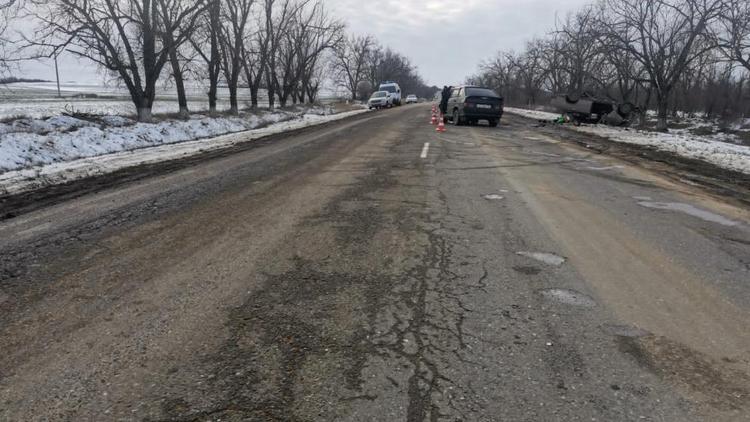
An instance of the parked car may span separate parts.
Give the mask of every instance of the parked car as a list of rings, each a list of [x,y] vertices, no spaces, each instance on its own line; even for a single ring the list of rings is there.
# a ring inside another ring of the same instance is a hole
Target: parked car
[[[401,106],[401,91],[400,87],[396,82],[390,81],[386,81],[381,83],[378,89],[380,91],[386,91],[390,99],[391,105],[397,106]]]
[[[417,97],[418,96],[411,94],[413,95],[408,95],[405,100],[406,104],[418,103],[419,101]]]
[[[387,91],[377,91],[373,93],[368,101],[368,105],[369,109],[377,108],[378,109],[382,108],[391,107],[392,103]]]
[[[453,88],[448,103],[447,111],[448,117],[453,124],[457,125],[470,124],[475,125],[481,120],[486,120],[492,128],[498,125],[503,113],[503,98],[491,89],[475,86],[460,86]]]

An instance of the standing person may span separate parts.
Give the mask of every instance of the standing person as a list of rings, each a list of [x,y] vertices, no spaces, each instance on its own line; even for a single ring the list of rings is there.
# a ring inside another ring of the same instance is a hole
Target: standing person
[[[439,106],[440,112],[444,117],[447,113],[448,101],[450,97],[452,89],[452,87],[448,86],[444,86],[444,87],[441,94],[441,98]]]

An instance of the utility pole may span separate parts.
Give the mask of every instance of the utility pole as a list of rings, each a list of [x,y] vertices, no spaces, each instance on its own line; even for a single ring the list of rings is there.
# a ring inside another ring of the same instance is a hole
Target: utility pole
[[[54,58],[57,86],[58,98],[61,98],[60,80],[58,66],[58,54],[55,54]]]

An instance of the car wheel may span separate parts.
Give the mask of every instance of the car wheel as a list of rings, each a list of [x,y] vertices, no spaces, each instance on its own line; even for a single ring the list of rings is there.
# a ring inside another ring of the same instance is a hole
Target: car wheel
[[[499,120],[495,119],[492,119],[488,121],[490,127],[497,127],[499,123]]]
[[[457,126],[461,126],[463,123],[460,118],[459,110],[458,109],[454,109],[452,118],[453,124]]]

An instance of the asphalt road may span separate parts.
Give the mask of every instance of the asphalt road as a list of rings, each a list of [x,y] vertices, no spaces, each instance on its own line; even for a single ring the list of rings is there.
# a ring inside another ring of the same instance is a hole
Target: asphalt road
[[[231,153],[150,172],[146,176],[95,190],[0,221],[0,420],[145,421],[750,421],[750,210],[617,158],[598,155],[536,129],[530,121],[506,115],[500,127],[449,127],[446,134],[435,133],[425,106],[407,106],[285,136]]]

